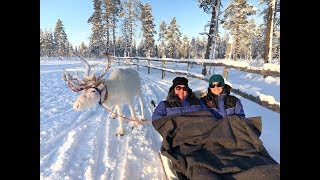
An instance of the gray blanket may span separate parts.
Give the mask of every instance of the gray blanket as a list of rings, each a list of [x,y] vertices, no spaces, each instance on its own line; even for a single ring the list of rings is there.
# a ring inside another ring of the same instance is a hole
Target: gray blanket
[[[241,118],[237,116],[228,116],[220,120],[215,119],[210,112],[203,111],[186,113],[164,117],[153,121],[152,123],[155,128],[163,138],[161,149],[162,154],[171,160],[174,170],[183,174],[189,179],[256,179],[263,180],[280,179],[280,165],[268,153],[259,137],[261,133],[262,124],[261,123],[261,117]]]

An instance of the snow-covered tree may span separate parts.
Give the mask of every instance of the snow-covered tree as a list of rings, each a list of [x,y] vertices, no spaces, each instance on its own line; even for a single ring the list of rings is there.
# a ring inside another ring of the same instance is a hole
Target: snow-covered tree
[[[122,35],[120,44],[122,44],[122,48],[124,51],[122,55],[120,56],[128,57],[126,56],[130,56],[130,50],[132,46],[130,42],[130,36],[131,38],[130,33],[131,35],[130,28],[130,22],[126,19],[124,19],[121,28]]]
[[[85,42],[82,42],[79,47],[78,50],[79,53],[85,57],[89,57],[89,51],[88,47],[83,43]]]
[[[180,26],[177,24],[176,19],[177,18],[173,17],[169,25],[168,26],[167,31],[167,35],[166,39],[168,43],[167,48],[168,46],[168,53],[171,58],[178,58],[179,56],[179,51],[178,47],[180,47],[181,43],[180,37],[181,39],[181,33],[179,29]]]
[[[190,50],[191,48],[190,55],[191,55],[190,58],[200,59],[204,59],[206,50],[206,46],[207,42],[206,43],[205,37],[200,38],[198,35],[196,38],[192,38],[190,45]]]
[[[267,8],[263,9],[261,15],[263,15],[263,19],[264,21],[263,26],[265,42],[264,55],[264,62],[267,63],[273,58],[275,58],[279,59],[280,57],[280,0],[260,0],[259,4],[267,4]]]
[[[216,59],[224,59],[225,57],[226,46],[227,44],[225,38],[225,37],[220,37],[220,35],[218,34],[216,42],[217,43],[216,46]],[[227,32],[225,35],[226,36]]]
[[[132,56],[133,48],[133,41],[135,34],[136,27],[138,26],[137,22],[138,22],[140,15],[140,8],[141,4],[139,0],[124,0],[123,3],[124,12],[123,16],[124,22],[123,26],[125,26],[121,29],[125,28],[127,29],[126,32],[127,33],[129,34],[129,56]]]
[[[207,46],[205,55],[205,59],[215,59],[215,52],[216,40],[218,33],[218,18],[220,14],[220,12],[221,0],[198,0],[199,6],[201,9],[202,7],[205,13],[211,14],[211,19],[209,24],[205,26],[209,26],[209,31],[207,35],[208,35]]]
[[[180,49],[181,57],[186,59],[189,58],[190,50],[190,43],[187,36],[185,35],[184,35],[181,47]]]
[[[92,15],[93,16],[90,16],[87,22],[91,24],[92,24],[92,29],[91,27],[92,33],[90,39],[89,45],[90,53],[100,58],[101,55],[100,54],[105,51],[106,48],[103,42],[103,35],[104,29],[103,31],[102,17],[101,13],[102,13],[101,1],[99,0],[93,0],[93,5],[94,11]]]
[[[115,55],[115,35],[117,24],[118,20],[119,22],[120,11],[122,10],[121,1],[119,0],[104,0],[103,6],[104,10],[103,18],[104,30],[104,35],[106,38],[106,46],[109,51],[113,51]],[[110,39],[111,39],[110,35],[112,32],[112,47],[111,44]]]
[[[66,57],[68,55],[69,49],[68,45],[69,43],[67,38],[67,34],[65,33],[64,26],[61,20],[59,19],[58,19],[54,29],[54,49],[57,57],[61,57],[59,58]]]
[[[269,63],[272,58],[272,50],[273,30],[275,10],[275,0],[268,0],[268,7],[267,20],[266,37],[266,43],[265,48],[264,61],[265,63]],[[265,1],[267,0],[262,0]]]
[[[126,52],[124,48],[127,46],[125,45],[129,45],[125,43],[124,37],[118,37],[116,40],[116,44],[115,46],[117,47],[115,52],[116,56],[123,56],[125,53]]]
[[[40,57],[44,56],[44,33],[40,27]]]
[[[265,37],[264,33],[265,28],[263,28],[263,25],[259,25],[256,29],[256,35],[252,40],[252,58],[255,59],[263,59],[263,57],[265,49]]]
[[[152,49],[154,45],[155,40],[154,39],[154,34],[157,32],[153,29],[155,29],[155,24],[153,23],[154,19],[152,15],[152,9],[150,5],[151,4],[146,3],[146,4],[141,5],[141,20],[142,24],[143,40],[143,49],[145,53],[146,57],[150,57]]]
[[[52,32],[47,30],[48,29],[41,30],[40,28],[40,56],[54,57],[54,47],[53,36]]]
[[[158,42],[159,40],[159,50],[161,54],[161,57],[164,58],[166,57],[166,45],[167,47],[166,43],[167,29],[167,24],[163,21],[162,21],[159,28],[159,37]]]
[[[229,30],[232,36],[234,44],[233,45],[234,54],[233,57],[235,61],[237,60],[239,55],[241,43],[241,30],[248,25],[248,16],[254,15],[256,13],[257,9],[252,5],[245,0],[232,0],[228,5],[225,10],[224,12],[223,23],[223,27],[228,30]]]
[[[253,40],[256,36],[256,25],[254,20],[252,19],[248,22],[250,23],[244,24],[244,25],[239,28],[241,28],[241,32],[239,35],[239,40],[240,38],[238,52],[239,56],[243,59],[252,59],[252,42]]]

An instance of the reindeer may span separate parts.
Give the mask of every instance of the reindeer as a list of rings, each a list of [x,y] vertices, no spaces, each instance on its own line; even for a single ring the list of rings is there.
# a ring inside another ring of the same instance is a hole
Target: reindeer
[[[103,72],[100,76],[96,77],[94,72],[91,76],[90,74],[90,66],[88,62],[83,58],[78,55],[79,59],[86,64],[86,70],[84,74],[84,78],[80,78],[78,74],[71,76],[68,72],[64,70],[63,78],[67,83],[70,88],[75,92],[82,91],[80,95],[73,104],[73,109],[80,111],[87,109],[94,106],[99,103],[99,104],[107,109],[114,107],[114,114],[116,111],[118,115],[119,125],[116,136],[120,136],[124,135],[122,110],[123,104],[128,104],[132,118],[135,120],[137,119],[135,114],[134,107],[134,97],[138,96],[139,101],[142,115],[142,120],[145,119],[144,112],[144,108],[142,100],[141,81],[140,77],[137,71],[128,68],[126,69],[116,69],[110,74],[109,78],[103,78],[107,72],[110,68],[111,63],[110,58],[111,54],[107,53],[108,62]],[[137,121],[135,121],[135,125],[138,125]],[[112,117],[116,117],[113,114]]]

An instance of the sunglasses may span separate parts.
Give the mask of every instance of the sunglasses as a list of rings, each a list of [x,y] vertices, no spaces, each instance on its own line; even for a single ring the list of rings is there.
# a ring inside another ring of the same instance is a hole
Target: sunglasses
[[[223,86],[222,83],[219,82],[218,84],[210,84],[209,88],[210,87],[211,88],[215,88],[217,86],[218,87],[222,87]]]
[[[188,89],[188,87],[186,87],[176,86],[175,89],[179,91],[182,89],[183,91],[187,91]]]

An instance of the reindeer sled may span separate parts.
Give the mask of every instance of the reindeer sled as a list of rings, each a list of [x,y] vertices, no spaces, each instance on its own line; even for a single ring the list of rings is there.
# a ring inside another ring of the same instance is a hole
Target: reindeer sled
[[[119,126],[117,131],[116,136],[120,136],[124,135],[123,122],[123,116],[122,109],[123,105],[128,105],[130,110],[131,115],[136,125],[138,125],[138,121],[134,109],[134,97],[138,97],[140,105],[142,115],[142,119],[145,119],[144,112],[144,108],[142,100],[141,81],[140,77],[137,71],[128,68],[124,69],[116,69],[110,74],[108,78],[104,77],[110,68],[111,61],[110,58],[110,53],[105,53],[107,54],[108,62],[102,74],[96,77],[95,73],[90,75],[91,66],[86,59],[75,53],[74,54],[78,56],[82,62],[86,65],[86,70],[82,78],[76,74],[72,75],[68,72],[64,70],[64,73],[62,77],[67,83],[70,88],[75,92],[83,91],[82,92],[73,104],[73,109],[80,111],[87,109],[99,104],[107,110],[114,108],[112,112],[113,119],[117,114],[119,122]]]
[[[165,117],[152,121],[152,124],[161,136],[163,140],[160,151],[162,160],[167,174],[167,179],[208,179],[212,180],[217,179],[248,179],[271,180],[276,180],[280,179],[280,165],[268,153],[259,137],[261,133],[261,117],[241,118],[237,116],[227,116],[219,120],[212,116],[211,112],[203,111],[178,114]]]

